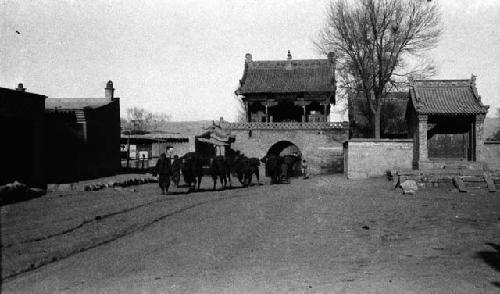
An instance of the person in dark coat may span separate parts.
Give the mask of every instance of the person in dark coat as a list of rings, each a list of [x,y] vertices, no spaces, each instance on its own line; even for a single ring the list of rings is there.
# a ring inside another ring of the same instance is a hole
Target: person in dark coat
[[[158,174],[159,178],[159,186],[161,190],[162,195],[165,195],[168,191],[170,185],[171,167],[170,158],[167,158],[165,153],[162,153],[155,167],[155,174]]]
[[[182,161],[179,159],[178,155],[175,155],[174,158],[172,165],[172,177],[175,187],[178,187],[180,180],[180,174]]]

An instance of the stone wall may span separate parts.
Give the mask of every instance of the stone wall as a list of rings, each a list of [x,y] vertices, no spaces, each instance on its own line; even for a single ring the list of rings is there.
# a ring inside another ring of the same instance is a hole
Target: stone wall
[[[309,173],[316,174],[334,173],[343,171],[343,153],[342,144],[347,138],[347,129],[332,129],[322,130],[304,129],[300,130],[286,129],[281,130],[277,129],[263,129],[243,130],[233,129],[230,134],[235,135],[235,141],[232,145],[233,149],[239,151],[249,157],[255,157],[260,158],[264,157],[272,146],[281,141],[287,141],[292,143],[300,149],[303,159],[307,159],[308,165]]]
[[[495,170],[500,170],[500,141],[485,141],[482,153],[483,159],[486,164],[488,169]]]
[[[383,139],[351,139],[345,144],[344,153],[346,162],[345,166],[346,168],[344,172],[349,179],[358,179],[376,176],[381,176],[385,174],[387,170],[402,169],[412,169],[413,155],[413,140],[409,139],[399,139],[395,140]]]

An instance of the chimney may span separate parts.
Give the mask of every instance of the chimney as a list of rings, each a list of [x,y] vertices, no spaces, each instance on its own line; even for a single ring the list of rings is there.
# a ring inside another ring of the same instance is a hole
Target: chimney
[[[292,56],[290,50],[288,50],[287,59],[289,61],[293,60],[292,59]]]
[[[111,80],[107,82],[105,90],[105,99],[112,101],[114,97],[114,91],[115,89],[113,87],[113,83]]]
[[[16,91],[25,92],[26,90],[27,89],[23,87],[23,83],[19,83],[17,89],[16,87]]]
[[[251,63],[252,61],[252,55],[250,53],[246,53],[248,54],[245,54],[245,63]]]

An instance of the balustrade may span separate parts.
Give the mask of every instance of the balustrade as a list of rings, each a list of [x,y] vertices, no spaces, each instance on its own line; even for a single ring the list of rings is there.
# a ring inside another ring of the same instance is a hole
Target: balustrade
[[[306,129],[339,129],[346,128],[347,124],[344,122],[281,122],[255,122],[235,123],[231,123],[225,122],[222,126],[223,128],[232,129],[249,129],[247,130],[256,129],[289,129],[293,130]]]

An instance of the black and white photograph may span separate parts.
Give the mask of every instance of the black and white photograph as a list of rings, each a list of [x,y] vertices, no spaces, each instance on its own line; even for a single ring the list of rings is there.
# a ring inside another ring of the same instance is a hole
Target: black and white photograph
[[[133,293],[500,293],[500,0],[0,0],[0,293],[94,293],[98,294]]]

